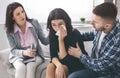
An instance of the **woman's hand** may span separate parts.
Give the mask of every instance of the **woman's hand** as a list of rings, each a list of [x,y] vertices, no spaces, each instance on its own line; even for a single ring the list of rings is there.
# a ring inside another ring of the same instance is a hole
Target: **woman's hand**
[[[34,49],[26,49],[28,50],[24,50],[23,53],[24,56],[35,57],[36,55],[36,50]]]
[[[55,78],[66,78],[65,70],[64,69],[62,64],[60,64],[56,67]]]
[[[60,26],[60,31],[59,40],[64,40],[64,39],[67,35],[67,31],[64,25],[62,26]]]

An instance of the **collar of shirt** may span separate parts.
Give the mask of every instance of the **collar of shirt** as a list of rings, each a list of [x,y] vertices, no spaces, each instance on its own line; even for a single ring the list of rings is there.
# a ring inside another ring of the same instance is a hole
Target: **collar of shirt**
[[[21,34],[21,31],[18,25],[15,23],[14,26],[14,32],[15,34],[18,30]],[[25,32],[29,27],[33,27],[31,23],[27,21],[26,22],[26,29]]]
[[[106,39],[108,39],[108,40],[112,38],[114,36],[115,36],[116,33],[119,33],[120,27],[120,23],[118,19],[117,18],[115,26],[111,29],[111,31],[107,34]]]

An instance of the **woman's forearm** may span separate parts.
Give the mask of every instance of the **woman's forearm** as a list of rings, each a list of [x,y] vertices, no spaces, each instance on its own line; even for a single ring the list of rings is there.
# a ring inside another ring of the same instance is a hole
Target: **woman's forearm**
[[[63,59],[67,54],[65,47],[64,40],[59,40],[59,58],[62,59]]]

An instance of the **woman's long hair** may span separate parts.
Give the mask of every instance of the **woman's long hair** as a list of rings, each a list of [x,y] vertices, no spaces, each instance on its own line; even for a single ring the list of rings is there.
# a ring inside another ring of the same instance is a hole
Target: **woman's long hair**
[[[27,16],[23,6],[19,3],[18,2],[14,2],[12,3],[7,6],[6,13],[6,17],[5,26],[7,30],[7,32],[9,32],[10,33],[14,31],[14,25],[15,21],[13,19],[13,14],[14,10],[18,7],[22,7],[24,11],[26,16],[26,20],[29,20]]]

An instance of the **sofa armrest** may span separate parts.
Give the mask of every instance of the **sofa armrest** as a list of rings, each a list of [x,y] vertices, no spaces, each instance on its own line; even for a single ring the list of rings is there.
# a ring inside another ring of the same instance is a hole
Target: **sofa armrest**
[[[10,49],[9,48],[7,49],[1,50],[0,53],[0,61],[2,61],[2,64],[6,66],[10,66],[11,64],[9,62],[9,57]]]
[[[8,58],[10,50],[11,49],[4,49],[6,50],[1,50],[0,53],[0,71],[1,69],[0,74],[0,78],[12,78],[14,77],[10,77],[10,76],[7,70],[11,65],[9,62]]]

